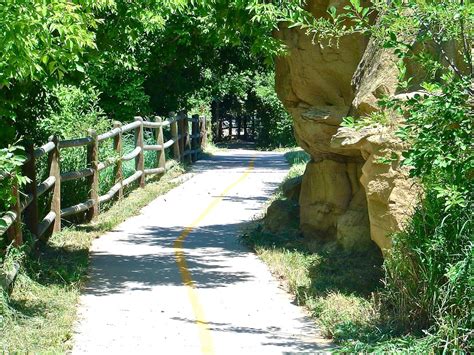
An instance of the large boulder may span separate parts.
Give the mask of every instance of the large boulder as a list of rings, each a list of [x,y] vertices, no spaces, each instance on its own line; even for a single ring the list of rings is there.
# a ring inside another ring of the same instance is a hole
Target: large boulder
[[[288,199],[278,199],[273,202],[267,209],[264,220],[264,226],[266,230],[272,233],[279,234],[283,233],[292,234],[297,234],[298,230],[299,210],[296,201]]]
[[[383,96],[397,95],[398,76],[397,57],[389,50],[381,49],[360,35],[347,36],[341,39],[338,46],[324,46],[313,42],[313,38],[301,29],[282,27],[276,36],[285,42],[289,50],[288,55],[278,58],[276,68],[276,91],[293,118],[296,138],[300,146],[311,155],[312,159],[308,164],[302,181],[300,197],[300,225],[304,236],[336,241],[347,249],[364,249],[373,241],[383,250],[391,247],[390,234],[400,231],[412,211],[419,192],[414,181],[409,178],[407,169],[400,166],[400,151],[406,147],[394,134],[401,119],[387,112],[388,120],[386,126],[377,125],[361,130],[340,127],[344,117],[349,115],[362,116],[380,111],[377,101]],[[341,9],[349,2],[344,0],[308,0],[307,9],[316,17],[326,16],[327,9],[331,6]]]

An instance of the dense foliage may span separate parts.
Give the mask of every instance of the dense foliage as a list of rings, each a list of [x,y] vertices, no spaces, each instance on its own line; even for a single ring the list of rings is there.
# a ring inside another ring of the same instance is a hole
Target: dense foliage
[[[405,154],[404,164],[412,167],[411,174],[419,179],[424,187],[425,195],[407,230],[394,237],[395,244],[391,256],[386,260],[387,282],[386,298],[394,307],[401,323],[407,328],[416,330],[429,329],[436,339],[434,346],[445,349],[468,351],[472,346],[471,339],[473,326],[471,312],[474,306],[473,269],[473,254],[474,248],[472,214],[473,204],[472,193],[474,186],[473,178],[474,160],[472,149],[473,125],[473,114],[467,76],[457,77],[447,73],[440,82],[424,83],[429,95],[418,96],[401,105],[400,109],[407,115],[407,125],[398,134],[411,142],[411,147]]]
[[[253,100],[249,100],[249,106],[254,105],[258,124],[256,131],[256,140],[258,145],[265,148],[284,147],[289,147],[297,145],[293,133],[293,124],[291,116],[285,110],[282,103],[279,100],[274,89],[274,76],[272,72],[254,77],[253,87],[250,95]]]
[[[13,141],[18,134],[32,136],[39,142],[42,138],[36,124],[49,114],[45,110],[47,98],[58,83],[77,86],[85,80],[100,92],[100,106],[110,118],[124,121],[136,114],[160,113],[165,114],[171,110],[190,109],[187,99],[208,84],[209,70],[214,78],[215,94],[222,76],[228,74],[229,69],[238,75],[243,71],[270,71],[263,61],[282,49],[271,36],[277,16],[274,5],[263,6],[257,1],[234,2],[230,1],[195,1],[176,0],[162,1],[156,0],[133,2],[122,0],[93,1],[81,0],[70,1],[64,0],[32,1],[11,0],[0,6],[1,27],[6,30],[0,44],[3,49],[0,59],[0,129],[0,144]],[[252,19],[259,24],[252,26]]]
[[[0,25],[4,32],[0,41],[2,52],[0,56],[0,148],[22,139],[39,145],[44,143],[52,133],[66,139],[85,134],[89,127],[101,131],[111,126],[111,120],[130,121],[134,115],[162,114],[185,109],[195,112],[208,113],[212,101],[229,97],[239,102],[258,86],[269,85],[266,91],[271,92],[272,80],[252,81],[255,76],[269,78],[272,71],[271,56],[282,49],[271,36],[276,14],[256,20],[261,26],[251,26],[253,16],[269,11],[260,8],[259,1],[234,2],[224,1],[151,0],[136,2],[121,0],[90,1],[86,0],[59,0],[37,1],[10,0],[0,5]],[[270,131],[273,122],[289,118],[277,100],[267,101],[259,106],[266,115],[261,131]],[[83,152],[72,153],[68,151],[63,154],[63,171],[76,167],[83,167]],[[275,141],[283,137],[273,135],[273,142],[265,141],[276,146],[290,144]],[[291,137],[291,128],[286,124],[283,128]],[[2,163],[0,171],[6,171],[10,167]],[[1,193],[10,194],[7,185]],[[1,155],[9,159],[11,151]],[[64,197],[75,189],[67,189]]]

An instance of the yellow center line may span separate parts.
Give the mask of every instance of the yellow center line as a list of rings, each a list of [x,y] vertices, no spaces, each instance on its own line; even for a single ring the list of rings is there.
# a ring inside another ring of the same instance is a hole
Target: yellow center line
[[[199,301],[197,292],[189,270],[187,264],[183,250],[183,245],[186,238],[223,199],[228,193],[240,183],[245,180],[254,167],[255,158],[251,160],[247,169],[238,179],[227,187],[219,196],[214,198],[204,211],[188,226],[184,229],[178,238],[174,242],[175,255],[182,280],[188,291],[188,295],[199,331],[199,336],[201,343],[201,350],[203,354],[212,354],[214,353],[211,335],[208,324],[205,319],[203,307]]]

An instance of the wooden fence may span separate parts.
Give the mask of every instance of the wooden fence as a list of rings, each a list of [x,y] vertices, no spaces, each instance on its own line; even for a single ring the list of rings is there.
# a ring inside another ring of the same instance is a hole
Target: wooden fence
[[[146,184],[145,176],[164,173],[170,165],[166,163],[165,149],[172,149],[173,160],[191,162],[198,160],[198,155],[206,144],[206,120],[196,115],[189,118],[185,112],[177,115],[172,114],[170,119],[164,120],[156,116],[152,122],[136,116],[135,121],[124,125],[116,121],[112,130],[99,135],[93,130],[89,130],[87,137],[68,140],[60,140],[56,137],[51,137],[48,143],[38,148],[27,147],[27,159],[23,166],[23,174],[31,180],[21,193],[17,185],[12,187],[16,202],[12,209],[2,216],[3,224],[0,228],[0,238],[4,233],[16,246],[23,245],[22,222],[37,239],[47,240],[52,233],[61,230],[61,218],[84,212],[88,221],[95,219],[99,213],[101,204],[116,198],[121,199],[125,187],[136,181],[142,189]],[[73,206],[62,207],[60,183],[85,178],[88,185],[89,199]],[[81,170],[61,173],[61,150],[87,146],[87,167]],[[99,194],[99,171],[114,165],[115,183],[108,192],[101,196]],[[113,139],[113,148],[118,157],[99,162],[99,145],[107,139]],[[37,183],[36,161],[47,154],[49,175],[43,182]],[[39,215],[38,200],[41,196],[51,189],[52,193],[50,210],[41,220]],[[122,134],[132,131],[135,133],[135,148],[130,152],[122,154]],[[155,167],[145,170],[144,151],[156,151]],[[127,178],[123,179],[122,163],[135,159],[135,172]],[[157,144],[149,145],[145,144],[144,135],[144,128],[154,129]],[[164,142],[164,130],[170,127],[171,139]],[[191,134],[188,130],[191,123]]]
[[[244,115],[236,117],[229,115],[223,115],[216,118],[216,121],[213,122],[214,138],[217,143],[224,140],[230,140],[234,138],[253,141],[255,136],[255,117],[250,115]]]

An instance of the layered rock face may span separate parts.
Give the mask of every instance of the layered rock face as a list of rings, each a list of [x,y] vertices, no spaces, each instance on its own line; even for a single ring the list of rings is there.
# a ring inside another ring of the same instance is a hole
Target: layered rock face
[[[337,48],[317,45],[303,30],[282,28],[277,34],[288,46],[290,54],[277,60],[276,75],[276,88],[280,98],[294,119],[295,134],[299,145],[313,157],[308,164],[301,184],[300,203],[301,229],[305,236],[330,240],[335,240],[345,248],[353,250],[364,249],[373,241],[383,250],[391,247],[390,234],[400,230],[412,211],[419,193],[415,183],[408,178],[408,171],[400,166],[400,151],[404,148],[402,142],[393,135],[398,123],[397,118],[389,118],[386,125],[374,125],[358,130],[341,127],[342,119],[349,115],[363,116],[378,111],[377,100],[384,95],[395,95],[398,75],[396,59],[392,53],[380,49],[359,35],[342,38]],[[340,0],[309,0],[307,7],[315,17],[324,16],[331,5],[340,9],[348,3]]]

